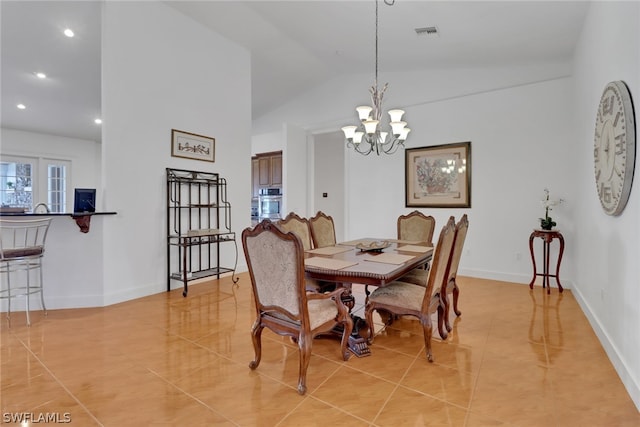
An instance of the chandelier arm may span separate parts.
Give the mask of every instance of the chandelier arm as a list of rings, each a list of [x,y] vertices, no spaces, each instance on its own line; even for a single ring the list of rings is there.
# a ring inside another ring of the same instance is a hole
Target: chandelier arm
[[[400,147],[404,147],[404,140],[398,139],[402,134],[404,139],[410,129],[406,128],[404,132],[399,129],[406,127],[406,122],[399,121],[404,111],[396,110],[390,114],[391,120],[394,124],[389,131],[383,129],[382,125],[383,101],[384,95],[389,83],[385,83],[381,89],[378,88],[379,42],[379,0],[375,0],[376,4],[375,15],[375,68],[374,85],[369,90],[373,107],[358,107],[357,109],[361,122],[356,133],[356,126],[345,126],[343,130],[347,139],[347,146],[362,155],[368,155],[375,150],[377,155],[395,153]],[[383,0],[385,4],[390,6],[394,5],[395,0]],[[399,133],[394,135],[394,130]],[[356,137],[358,142],[353,142]],[[388,142],[383,142],[388,139]]]
[[[393,154],[401,147],[399,146],[404,146],[404,144],[403,142],[396,139],[391,143],[388,149],[383,149],[383,152],[386,154]]]
[[[352,142],[348,142],[347,145],[347,147],[353,147],[354,151],[355,151],[362,155],[366,155],[365,156],[369,154],[373,151],[372,145],[367,142],[365,143],[369,146],[369,150],[368,151],[364,151],[360,150],[359,146],[363,144],[362,143],[358,144],[356,144]]]

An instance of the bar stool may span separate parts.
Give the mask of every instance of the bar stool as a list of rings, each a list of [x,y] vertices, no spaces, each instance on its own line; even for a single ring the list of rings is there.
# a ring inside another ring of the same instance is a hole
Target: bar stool
[[[12,298],[25,296],[27,326],[30,326],[29,309],[29,301],[30,295],[39,293],[43,310],[46,316],[46,310],[43,293],[42,263],[45,247],[45,242],[51,218],[28,220],[17,220],[0,218],[0,299],[7,299],[8,303],[7,317],[10,323],[11,303]]]

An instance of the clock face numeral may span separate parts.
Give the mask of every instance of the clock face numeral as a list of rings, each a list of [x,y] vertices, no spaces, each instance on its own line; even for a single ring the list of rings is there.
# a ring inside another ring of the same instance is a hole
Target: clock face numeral
[[[596,124],[594,136],[594,173],[597,186],[597,192],[604,211],[610,215],[619,215],[626,205],[630,192],[635,163],[635,128],[631,96],[624,82],[616,81],[608,84],[603,92],[597,111]]]
[[[618,111],[616,114],[614,121],[613,126],[616,127],[619,119],[620,119],[621,113]]]
[[[625,134],[623,133],[615,137],[616,142],[615,147],[616,145],[616,150],[615,154],[617,155],[621,154],[625,151],[626,147]]]
[[[612,197],[611,187],[606,185],[603,183],[601,183],[600,188],[600,196],[606,204],[611,203]]]

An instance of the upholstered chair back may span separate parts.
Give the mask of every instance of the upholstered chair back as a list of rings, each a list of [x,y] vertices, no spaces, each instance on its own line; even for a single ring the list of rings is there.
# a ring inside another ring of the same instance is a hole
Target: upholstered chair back
[[[277,223],[281,229],[287,232],[292,232],[300,238],[304,250],[309,250],[313,248],[311,233],[308,220],[299,216],[293,212],[291,212],[283,219]]]
[[[254,294],[257,300],[257,305],[264,307],[279,307],[285,310],[293,320],[297,320],[300,316],[300,300],[304,293],[304,277],[302,253],[300,240],[289,237],[271,222],[257,224],[256,228],[260,227],[259,234],[248,234],[243,243],[252,281],[254,288]]]
[[[397,218],[397,235],[399,240],[429,242],[432,246],[433,237],[435,229],[435,220],[433,216],[427,216],[416,210],[407,215],[402,215]]]
[[[312,238],[315,248],[319,248],[323,247],[332,246],[336,244],[335,228],[333,218],[319,211],[315,216],[309,219],[309,223],[311,230]]]

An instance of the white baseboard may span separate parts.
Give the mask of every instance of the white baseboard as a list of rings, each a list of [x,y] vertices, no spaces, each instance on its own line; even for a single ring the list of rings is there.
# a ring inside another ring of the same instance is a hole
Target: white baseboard
[[[583,312],[589,321],[591,326],[598,338],[630,396],[639,412],[640,410],[640,385],[634,379],[629,368],[620,356],[620,353],[604,329],[601,323],[590,306],[586,301],[580,291],[579,287],[573,287],[572,292]]]

